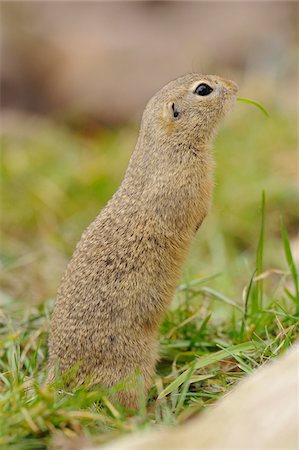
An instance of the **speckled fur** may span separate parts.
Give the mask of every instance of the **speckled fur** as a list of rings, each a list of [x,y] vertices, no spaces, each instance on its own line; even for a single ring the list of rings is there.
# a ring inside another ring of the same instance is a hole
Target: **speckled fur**
[[[109,387],[138,371],[143,378],[145,395],[151,385],[157,359],[157,328],[172,298],[190,242],[209,210],[212,188],[213,160],[209,145],[219,124],[234,101],[237,88],[233,82],[218,77],[189,74],[170,82],[154,95],[145,108],[138,139],[124,178],[119,188],[105,207],[82,235],[61,282],[52,319],[49,341],[49,382],[54,379],[54,366],[58,364],[60,373],[79,363],[74,383],[81,384],[88,378],[93,382]],[[134,408],[138,406],[139,391],[136,387],[122,391],[118,396],[124,406]],[[212,94],[202,97],[194,94],[194,88],[203,81],[214,88]],[[179,113],[178,119],[173,117],[172,102]]]

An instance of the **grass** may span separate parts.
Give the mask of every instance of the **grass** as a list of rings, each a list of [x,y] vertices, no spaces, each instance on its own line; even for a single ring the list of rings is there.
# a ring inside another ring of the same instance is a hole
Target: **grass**
[[[73,393],[62,391],[58,392],[44,384],[46,373],[46,341],[49,316],[53,301],[32,308],[26,317],[15,313],[10,318],[2,316],[1,339],[0,414],[0,448],[29,449],[44,449],[55,436],[62,435],[67,439],[80,435],[94,436],[97,442],[105,442],[121,434],[152,426],[156,423],[176,424],[184,421],[197,412],[208,407],[244,376],[251,373],[255,368],[283,352],[298,338],[299,320],[298,310],[299,304],[297,295],[298,281],[285,227],[283,230],[283,239],[288,267],[281,273],[279,282],[274,292],[268,292],[267,272],[261,272],[264,240],[264,223],[262,214],[260,239],[258,247],[257,267],[246,288],[243,303],[235,304],[213,290],[205,290],[207,280],[198,280],[179,286],[174,302],[161,327],[160,344],[161,359],[150,395],[151,407],[147,410],[143,404],[134,416],[109,402],[106,392],[100,389],[78,389]],[[230,316],[230,320],[222,321],[212,314],[211,303],[215,299],[222,301]],[[288,285],[292,279],[293,285]]]
[[[3,154],[2,171],[5,188],[2,205],[6,213],[2,222],[2,283],[0,325],[0,448],[29,449],[58,448],[59,443],[82,435],[103,444],[119,435],[161,424],[178,424],[207,408],[232,388],[235,383],[258,367],[285,351],[299,336],[299,291],[293,242],[296,238],[295,231],[299,221],[293,159],[296,146],[295,126],[278,111],[271,109],[271,117],[264,122],[250,113],[236,114],[217,139],[217,167],[214,206],[193,245],[182,279],[170,308],[160,328],[160,360],[149,396],[149,408],[143,400],[136,415],[123,410],[111,402],[103,389],[78,389],[73,393],[46,387],[47,331],[56,289],[63,269],[82,230],[106,201],[118,185],[136,137],[134,128],[79,133],[44,121],[30,123],[26,118],[24,129],[19,121],[16,130],[4,133],[2,140]]]
[[[250,104],[255,106],[267,117],[269,117],[269,114],[265,108],[259,103],[253,100],[245,98],[239,97],[237,97],[237,101]]]

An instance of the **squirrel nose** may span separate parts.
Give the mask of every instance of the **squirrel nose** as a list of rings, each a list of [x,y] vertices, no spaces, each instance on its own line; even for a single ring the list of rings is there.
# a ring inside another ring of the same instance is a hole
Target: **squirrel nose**
[[[228,89],[229,90],[233,92],[235,94],[237,93],[238,89],[239,89],[237,84],[234,81],[230,80],[225,80],[225,84]]]

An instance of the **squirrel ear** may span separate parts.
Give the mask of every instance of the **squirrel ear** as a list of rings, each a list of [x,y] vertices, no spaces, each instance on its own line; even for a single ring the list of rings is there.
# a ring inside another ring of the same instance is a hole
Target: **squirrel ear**
[[[170,102],[166,104],[164,108],[164,118],[167,120],[175,120],[179,119],[181,114],[179,110],[177,105],[173,102]]]

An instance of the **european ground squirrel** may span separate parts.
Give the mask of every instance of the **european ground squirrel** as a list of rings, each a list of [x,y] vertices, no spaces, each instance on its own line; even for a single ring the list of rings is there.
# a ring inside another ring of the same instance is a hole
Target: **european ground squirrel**
[[[60,374],[77,365],[74,381],[78,385],[89,379],[91,383],[111,387],[123,379],[138,373],[142,380],[144,395],[148,392],[155,370],[157,358],[157,337],[158,327],[172,298],[190,242],[207,214],[210,205],[213,182],[213,158],[210,148],[211,141],[221,121],[235,101],[237,89],[236,83],[217,76],[208,76],[192,73],[170,82],[151,98],[144,111],[137,143],[121,185],[103,210],[84,232],[62,279],[53,313],[49,341],[49,381],[54,380],[54,368],[57,364]],[[124,407],[138,408],[140,388],[134,386],[118,392],[118,399]]]

